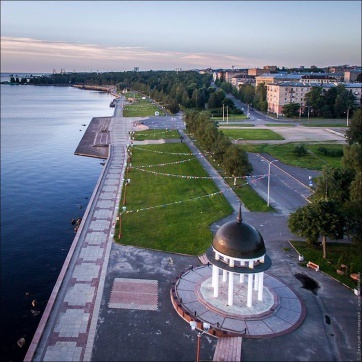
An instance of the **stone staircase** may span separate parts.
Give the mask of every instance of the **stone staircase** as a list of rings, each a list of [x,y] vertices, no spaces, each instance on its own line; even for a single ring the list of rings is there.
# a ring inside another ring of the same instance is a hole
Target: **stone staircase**
[[[207,254],[205,254],[198,256],[198,257],[201,262],[201,263],[205,265],[209,263],[209,261],[206,255]]]
[[[242,337],[225,337],[223,338],[218,338],[218,339],[213,359],[213,361],[218,362],[240,362],[241,360]]]

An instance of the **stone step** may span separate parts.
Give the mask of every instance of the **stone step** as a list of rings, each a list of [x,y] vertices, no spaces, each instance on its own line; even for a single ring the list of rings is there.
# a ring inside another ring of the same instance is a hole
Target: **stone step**
[[[223,338],[218,338],[218,339],[213,359],[213,361],[218,362],[240,362],[241,360],[242,337],[225,337]]]
[[[206,255],[207,254],[205,254],[198,256],[198,257],[201,262],[201,263],[206,265],[206,264],[210,263]]]

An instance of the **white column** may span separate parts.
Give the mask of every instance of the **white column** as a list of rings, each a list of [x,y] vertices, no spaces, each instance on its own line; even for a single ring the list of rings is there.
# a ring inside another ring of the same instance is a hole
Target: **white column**
[[[216,276],[217,268],[213,263],[212,268],[212,287],[215,288],[215,284]]]
[[[229,272],[229,277],[228,294],[228,306],[232,306],[233,304],[233,272]]]
[[[254,290],[258,290],[258,281],[259,273],[256,273],[254,276]]]
[[[219,295],[219,269],[220,268],[216,267],[216,276],[214,286],[214,296],[216,299]]]
[[[253,274],[248,274],[248,284],[247,301],[247,307],[252,307],[252,296],[253,278]]]
[[[227,281],[227,271],[225,270],[223,270],[223,276],[222,281],[225,282]]]
[[[258,293],[258,300],[261,301],[263,300],[263,284],[264,272],[261,272],[259,276],[259,280]]]
[[[244,279],[244,275],[242,272],[240,275],[240,283],[244,283],[245,277]],[[241,261],[241,266],[244,266],[245,264],[245,262],[243,261]]]

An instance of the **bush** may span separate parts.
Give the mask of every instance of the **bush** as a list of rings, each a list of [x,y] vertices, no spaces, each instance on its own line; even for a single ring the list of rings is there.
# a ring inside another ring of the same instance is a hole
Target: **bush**
[[[304,156],[308,153],[307,146],[306,148],[305,144],[299,144],[297,145],[296,145],[293,151],[296,155],[296,156],[300,157]]]
[[[343,157],[343,150],[341,149],[328,149],[325,147],[319,147],[318,150],[318,152],[326,156],[333,157]]]

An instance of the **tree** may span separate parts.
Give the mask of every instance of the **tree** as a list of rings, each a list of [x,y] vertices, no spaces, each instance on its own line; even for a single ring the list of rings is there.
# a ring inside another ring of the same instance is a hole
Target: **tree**
[[[336,117],[339,118],[348,111],[348,109],[354,108],[353,107],[354,103],[354,99],[355,99],[351,91],[346,90],[344,86],[337,86],[338,90],[338,94],[335,100],[334,107],[334,112]]]
[[[346,133],[347,141],[350,146],[354,143],[358,143],[361,148],[362,142],[362,119],[361,108],[359,108],[354,114],[350,120],[349,128]]]
[[[305,94],[305,98],[308,106],[309,106],[313,109],[313,113],[315,113],[318,115],[320,114],[321,110],[324,105],[323,96],[323,90],[321,86],[314,86],[310,91]]]
[[[350,169],[339,168],[335,168],[324,166],[322,170],[322,175],[316,179],[316,188],[315,192],[313,196],[313,200],[317,200],[319,199],[326,198],[335,201],[341,208],[345,202],[349,200],[350,196],[349,190],[352,182],[355,176],[355,171]]]
[[[334,239],[342,238],[345,224],[345,219],[340,210],[339,206],[334,201],[328,200],[319,200],[298,209],[289,216],[288,225],[291,231],[298,236],[305,237],[309,243],[316,244],[320,236],[322,238],[323,254],[323,258],[326,258],[327,254],[327,245],[326,241],[327,237]]]
[[[293,117],[297,117],[299,113],[300,109],[300,104],[298,103],[288,103],[290,104],[285,104],[283,108],[283,112],[285,116],[285,117],[289,118]]]
[[[230,176],[236,177],[241,176],[247,175],[251,173],[253,169],[250,163],[246,152],[236,145],[231,144],[228,148],[225,153],[223,161],[223,166],[226,173]]]
[[[258,109],[262,111],[265,107],[266,98],[267,94],[267,88],[265,85],[265,83],[261,83],[256,87],[254,99],[253,103],[256,109]]]

